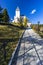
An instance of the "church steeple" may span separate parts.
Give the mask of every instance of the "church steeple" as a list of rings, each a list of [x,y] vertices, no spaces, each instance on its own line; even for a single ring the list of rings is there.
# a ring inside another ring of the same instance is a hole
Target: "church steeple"
[[[16,18],[20,18],[20,11],[19,7],[17,7],[16,12]]]
[[[17,7],[16,11],[20,11],[19,7]]]

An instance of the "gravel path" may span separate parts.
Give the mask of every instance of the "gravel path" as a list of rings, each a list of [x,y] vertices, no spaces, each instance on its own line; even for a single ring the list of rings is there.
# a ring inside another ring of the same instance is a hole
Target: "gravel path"
[[[26,30],[21,41],[21,43],[20,48],[18,53],[16,65],[43,65],[43,39],[40,39],[42,38],[31,29],[26,29]],[[15,65],[14,63],[13,65]]]
[[[43,39],[41,39],[39,35],[35,33],[32,29],[27,29],[25,32],[23,37],[21,43],[20,49],[18,54],[17,63],[16,65],[43,65]]]

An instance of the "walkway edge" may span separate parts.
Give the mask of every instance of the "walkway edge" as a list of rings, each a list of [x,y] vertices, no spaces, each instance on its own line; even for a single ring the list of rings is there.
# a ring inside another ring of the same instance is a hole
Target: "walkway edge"
[[[17,49],[19,44],[20,44],[22,38],[25,32],[25,30],[22,34],[21,39],[20,37],[17,45],[17,46],[13,52],[10,60],[8,64],[9,65],[13,64],[12,63],[13,58]]]

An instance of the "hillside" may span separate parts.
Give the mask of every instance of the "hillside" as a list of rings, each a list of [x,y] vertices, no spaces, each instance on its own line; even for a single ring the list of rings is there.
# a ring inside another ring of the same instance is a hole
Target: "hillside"
[[[8,65],[8,63],[12,54],[12,53],[14,50],[18,42],[18,41],[22,34],[23,31],[24,30],[18,27],[16,27],[12,25],[13,26],[9,25],[0,25],[0,58],[1,62],[0,60],[0,65]]]

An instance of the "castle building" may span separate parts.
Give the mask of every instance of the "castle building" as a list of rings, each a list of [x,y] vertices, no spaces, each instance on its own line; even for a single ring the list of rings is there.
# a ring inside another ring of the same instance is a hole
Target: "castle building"
[[[18,6],[17,9],[16,9],[14,18],[13,22],[17,22],[15,23],[19,22],[20,16],[20,10]]]
[[[14,20],[11,22],[17,22],[15,23],[19,22],[20,18],[21,17],[22,18],[24,18],[27,17],[23,15],[22,17],[20,14],[20,10],[18,6],[15,12]]]
[[[22,18],[22,20],[28,17],[25,16],[20,14],[20,10],[19,7],[17,7],[15,13],[14,19],[15,20],[11,21],[16,23],[20,22],[20,18]],[[31,23],[29,22],[27,24],[30,28]]]

